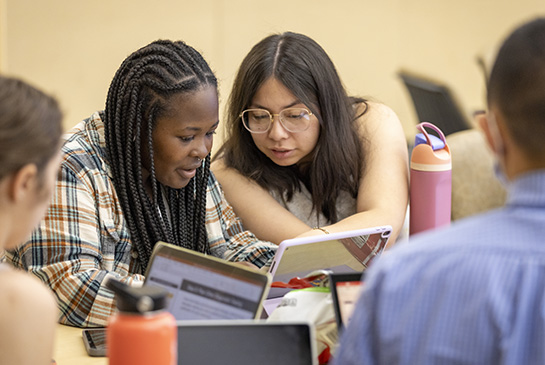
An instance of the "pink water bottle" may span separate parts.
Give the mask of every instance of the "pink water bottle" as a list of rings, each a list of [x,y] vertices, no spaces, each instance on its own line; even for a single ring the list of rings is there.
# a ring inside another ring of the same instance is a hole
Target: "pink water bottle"
[[[412,234],[450,224],[451,216],[451,198],[452,176],[451,154],[444,135],[441,130],[431,123],[424,122],[416,126],[418,130],[423,132],[416,135],[415,142],[411,157],[410,168],[410,222],[409,233]],[[433,129],[440,138],[426,132],[425,128]]]

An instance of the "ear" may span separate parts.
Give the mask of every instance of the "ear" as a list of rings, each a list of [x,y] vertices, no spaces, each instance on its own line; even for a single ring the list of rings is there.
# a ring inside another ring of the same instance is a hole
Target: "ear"
[[[502,116],[499,112],[490,111],[486,114],[486,118],[482,118],[480,121],[481,128],[482,128],[485,134],[488,144],[494,153],[499,157],[503,158],[506,154],[509,146],[508,143],[510,142],[509,135],[506,130]],[[493,117],[493,120],[489,119]]]
[[[488,146],[494,154],[496,150],[493,137],[492,138],[491,133],[487,118],[488,118],[488,113],[481,113],[477,115],[476,116],[477,122],[480,128],[483,132]]]
[[[36,164],[27,164],[15,172],[11,179],[9,183],[8,190],[8,195],[11,200],[15,202],[19,202],[34,192],[37,184],[38,174],[38,170]]]

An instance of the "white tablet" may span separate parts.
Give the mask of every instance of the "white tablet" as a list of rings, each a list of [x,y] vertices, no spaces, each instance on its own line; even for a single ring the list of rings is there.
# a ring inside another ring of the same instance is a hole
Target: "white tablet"
[[[293,277],[304,277],[315,270],[327,270],[331,272],[363,272],[374,258],[384,250],[392,231],[391,226],[380,226],[369,228],[284,240],[279,246],[272,263],[269,271],[273,277],[273,281],[287,282]],[[281,288],[271,288],[268,298],[278,298],[283,296],[288,290]]]

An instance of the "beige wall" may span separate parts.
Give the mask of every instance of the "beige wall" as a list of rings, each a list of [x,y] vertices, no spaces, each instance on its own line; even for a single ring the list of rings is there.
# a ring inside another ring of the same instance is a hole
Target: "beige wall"
[[[314,38],[328,51],[350,93],[374,98],[391,106],[399,114],[409,138],[413,135],[416,122],[411,102],[396,73],[402,67],[443,81],[450,86],[468,115],[475,109],[484,108],[484,81],[475,60],[478,53],[490,57],[498,41],[515,25],[529,17],[545,13],[545,2],[541,0],[468,0],[448,1],[426,0],[335,0],[279,0],[275,1],[237,0],[154,0],[96,0],[92,1],[66,0],[0,0],[0,41],[1,71],[23,77],[58,96],[66,113],[65,127],[69,127],[96,110],[103,108],[109,83],[120,63],[132,51],[158,38],[182,39],[200,50],[219,77],[222,106],[228,94],[236,68],[251,46],[269,33],[290,30],[304,33]]]
[[[5,69],[5,64],[7,60],[6,53],[6,37],[7,21],[6,0],[0,0],[0,73]]]

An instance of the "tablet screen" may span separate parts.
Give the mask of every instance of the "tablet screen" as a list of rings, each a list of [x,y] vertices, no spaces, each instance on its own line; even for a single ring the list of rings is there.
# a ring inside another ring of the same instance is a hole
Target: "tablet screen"
[[[351,316],[356,302],[359,296],[362,287],[361,282],[341,282],[337,284],[336,289],[339,302],[339,309],[341,318],[343,325],[347,325],[349,320]]]
[[[333,299],[336,318],[339,329],[347,325],[352,315],[356,303],[363,287],[362,273],[350,273],[346,274],[330,274],[330,280],[331,290]]]

